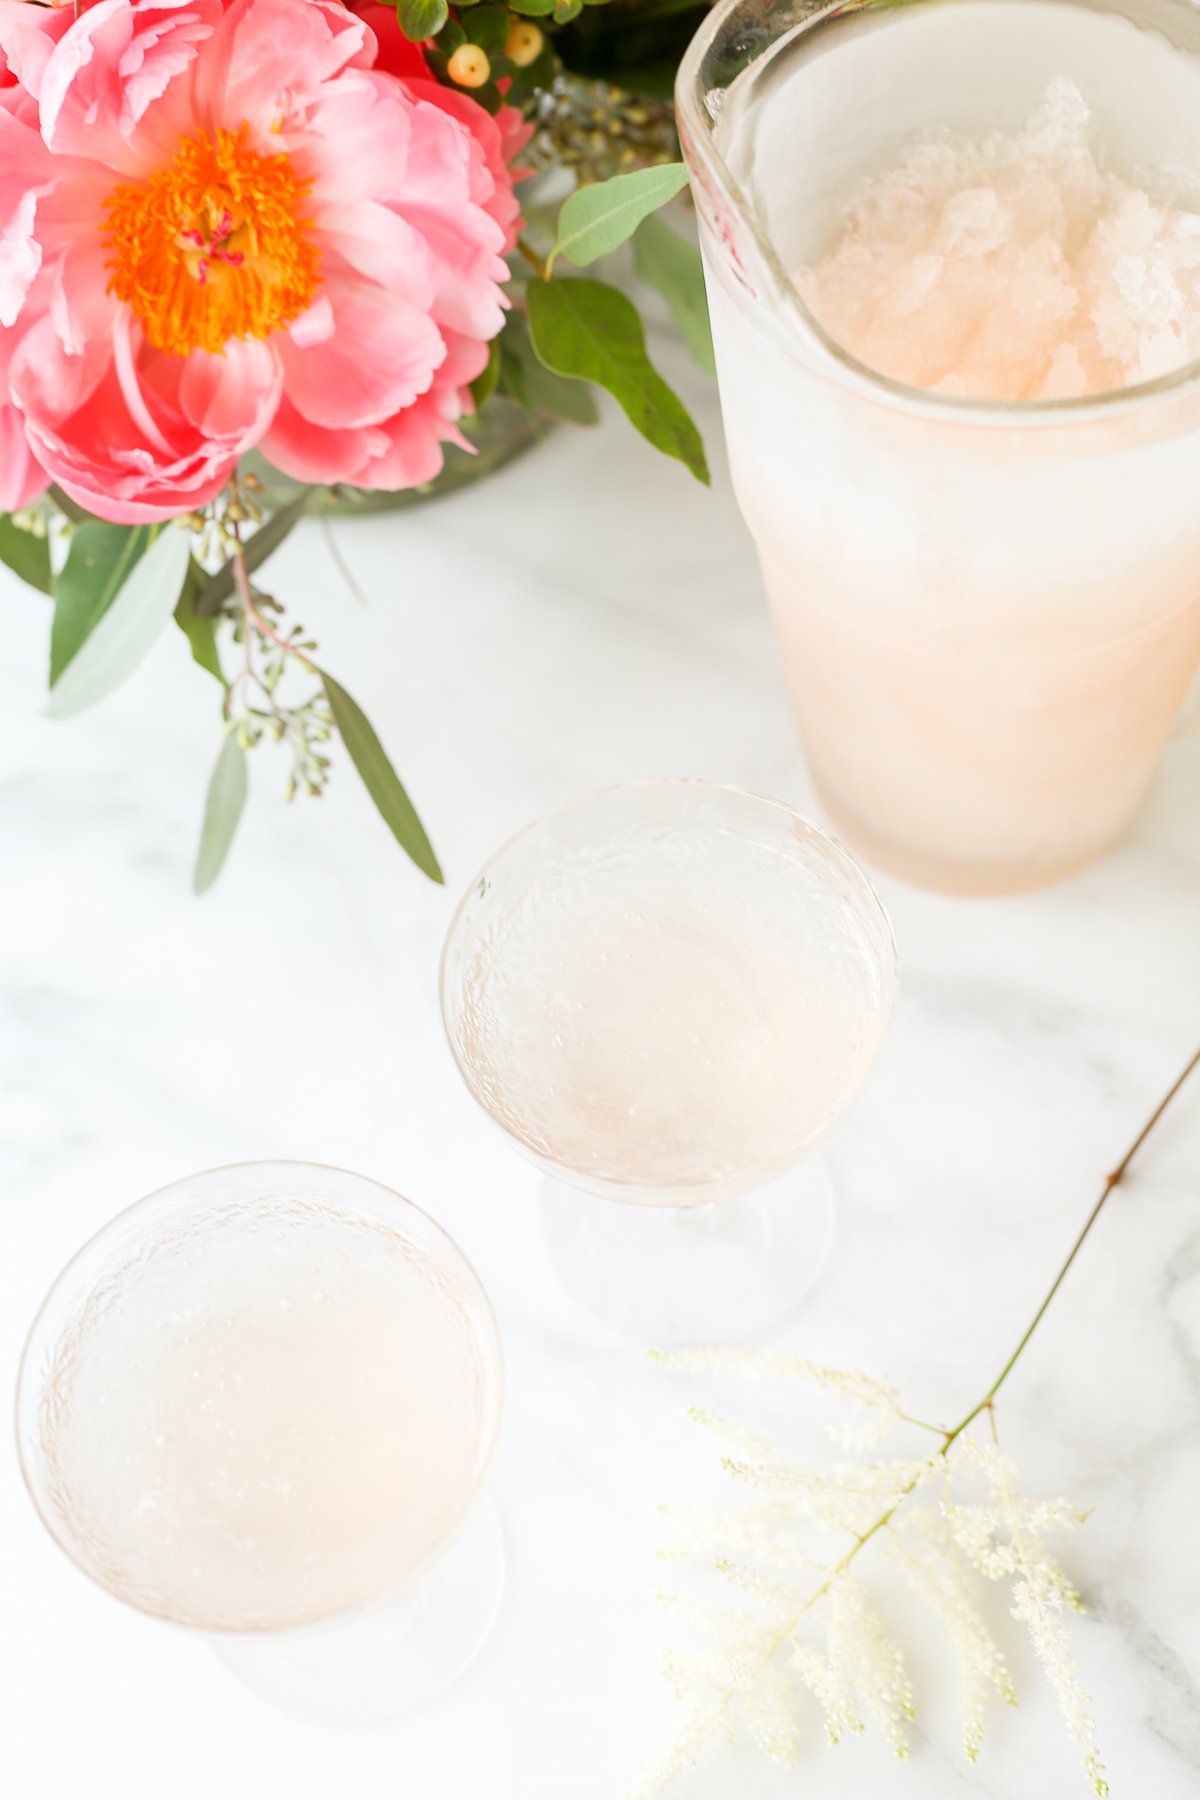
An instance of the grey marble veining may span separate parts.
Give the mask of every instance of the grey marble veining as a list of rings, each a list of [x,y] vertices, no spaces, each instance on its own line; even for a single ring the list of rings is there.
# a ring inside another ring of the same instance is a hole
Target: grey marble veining
[[[31,1313],[67,1255],[119,1207],[185,1171],[230,1160],[283,1154],[357,1167],[413,1195],[463,1241],[494,1296],[508,1348],[509,1408],[495,1484],[512,1554],[508,1594],[498,1630],[469,1677],[429,1714],[356,1735],[325,1730],[263,1710],[194,1642],[129,1613],[83,1582],[40,1531],[9,1451],[0,1460],[7,1694],[0,1786],[16,1800],[612,1800],[674,1722],[658,1674],[654,1506],[705,1480],[712,1451],[682,1416],[704,1385],[663,1374],[577,1316],[553,1282],[538,1229],[534,1177],[474,1112],[440,1044],[435,963],[458,888],[510,830],[572,792],[645,774],[727,777],[811,806],[751,557],[723,472],[708,496],[611,422],[594,434],[565,433],[474,495],[335,529],[368,607],[351,596],[318,527],[300,531],[272,565],[272,579],[378,726],[424,814],[450,878],[442,893],[411,873],[343,763],[327,800],[284,808],[280,763],[255,755],[250,809],[226,876],[204,902],[190,898],[189,868],[216,730],[216,690],[172,636],[109,704],[67,725],[40,717],[49,617],[43,601],[0,579],[4,650],[0,668],[0,1364],[9,1381]],[[778,1341],[890,1374],[916,1409],[956,1416],[987,1386],[1021,1331],[1110,1168],[1200,1036],[1200,738],[1175,740],[1134,834],[1113,856],[1059,888],[1010,902],[953,902],[882,882],[904,960],[903,1001],[876,1079],[830,1149],[843,1204],[827,1279]],[[1196,1800],[1200,1778],[1200,1085],[1182,1100],[1103,1219],[1003,1399],[1003,1435],[1034,1485],[1096,1507],[1063,1555],[1091,1602],[1076,1636],[1117,1800]],[[736,1750],[680,1785],[678,1800],[1068,1800],[1087,1791],[1036,1671],[998,1608],[1023,1700],[1016,1716],[997,1710],[978,1766],[959,1750],[953,1671],[933,1629],[908,1627],[922,1710],[911,1764],[900,1767],[877,1741],[825,1749],[814,1717],[811,1758],[790,1775]],[[715,448],[716,407],[691,384]]]

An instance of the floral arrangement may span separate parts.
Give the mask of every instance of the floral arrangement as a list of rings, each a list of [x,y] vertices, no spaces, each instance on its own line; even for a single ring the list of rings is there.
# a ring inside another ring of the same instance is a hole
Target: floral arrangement
[[[247,753],[265,738],[291,750],[290,794],[323,792],[337,733],[397,840],[428,877],[442,879],[431,843],[371,724],[257,576],[308,506],[324,497],[425,488],[453,455],[470,455],[478,423],[495,405],[587,425],[597,417],[592,388],[608,389],[643,436],[706,481],[703,445],[686,409],[650,363],[636,306],[617,286],[575,274],[637,233],[638,276],[663,294],[701,361],[711,359],[696,248],[651,216],[685,185],[666,108],[648,91],[668,83],[673,57],[651,54],[696,15],[673,0],[610,0],[627,29],[589,30],[582,0],[401,0],[398,9],[351,0],[107,0],[76,6],[0,0],[0,559],[53,600],[49,713],[66,718],[106,696],[132,671],[173,617],[199,666],[220,684],[223,743],[208,790],[194,884],[203,891],[218,874],[245,803]],[[533,170],[566,171],[567,197],[523,211],[516,187]],[[579,70],[602,81],[603,104],[580,103]],[[293,485],[279,500],[275,472]]]
[[[664,1507],[675,1540],[662,1555],[718,1576],[730,1598],[713,1599],[708,1585],[687,1596],[661,1595],[688,1630],[685,1644],[664,1657],[664,1671],[686,1714],[678,1733],[626,1797],[654,1800],[708,1750],[746,1733],[772,1760],[795,1764],[811,1740],[808,1713],[815,1704],[831,1745],[873,1723],[900,1758],[907,1757],[916,1701],[904,1654],[873,1602],[863,1564],[874,1551],[942,1626],[957,1664],[964,1751],[971,1763],[979,1757],[989,1701],[1018,1704],[1003,1648],[980,1602],[988,1583],[1007,1586],[1012,1616],[1026,1628],[1096,1800],[1110,1793],[1068,1628],[1069,1616],[1083,1610],[1081,1596],[1049,1546],[1052,1535],[1081,1526],[1088,1514],[1062,1500],[1043,1500],[1020,1492],[1018,1464],[999,1446],[998,1398],[1110,1198],[1167,1108],[1200,1065],[1196,1052],[1112,1172],[1034,1317],[991,1386],[958,1422],[945,1427],[910,1414],[891,1385],[858,1372],[823,1367],[800,1355],[744,1349],[652,1353],[657,1361],[677,1370],[808,1386],[834,1403],[840,1415],[828,1430],[845,1455],[828,1468],[814,1467],[757,1430],[706,1409],[692,1409],[692,1417],[724,1440],[723,1469],[747,1498],[719,1513]],[[879,1447],[901,1431],[912,1440],[904,1453],[880,1457]]]

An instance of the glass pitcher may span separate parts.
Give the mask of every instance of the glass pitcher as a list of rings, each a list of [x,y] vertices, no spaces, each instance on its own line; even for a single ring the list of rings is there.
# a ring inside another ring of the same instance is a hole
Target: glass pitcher
[[[1121,838],[1139,806],[1200,657],[1200,362],[1121,391],[1064,400],[981,402],[912,388],[872,371],[827,336],[789,274],[821,252],[846,196],[930,124],[972,134],[1031,115],[1054,76],[1070,75],[1104,129],[1104,150],[1119,169],[1170,169],[1187,205],[1200,209],[1200,11],[1186,0],[907,0],[906,4],[723,0],[707,18],[680,66],[676,113],[699,216],[727,445],[740,506],[757,544],[790,691],[816,787],[835,828],[874,862],[917,884],[958,893],[1010,893],[1052,881],[1084,865]]]

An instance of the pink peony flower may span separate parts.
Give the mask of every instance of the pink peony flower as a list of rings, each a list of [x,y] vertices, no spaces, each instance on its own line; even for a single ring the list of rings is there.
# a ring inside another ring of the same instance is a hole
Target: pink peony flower
[[[486,209],[505,232],[505,251],[512,249],[521,228],[520,206],[513,191],[513,184],[529,172],[511,167],[533,135],[534,127],[511,105],[502,105],[494,117],[461,90],[446,87],[434,80],[420,48],[403,35],[394,9],[381,5],[354,3],[352,9],[370,28],[378,43],[377,67],[401,78],[417,96],[443,108],[469,129],[479,146],[496,186]]]
[[[148,521],[204,504],[221,489],[240,454],[255,445],[298,480],[401,489],[435,476],[503,316],[504,253],[517,215],[505,154],[518,138],[469,101],[387,68],[373,30],[336,0],[105,0],[80,14],[0,2],[0,55],[13,83],[0,88],[0,507],[27,504],[51,478],[87,509],[116,522]]]

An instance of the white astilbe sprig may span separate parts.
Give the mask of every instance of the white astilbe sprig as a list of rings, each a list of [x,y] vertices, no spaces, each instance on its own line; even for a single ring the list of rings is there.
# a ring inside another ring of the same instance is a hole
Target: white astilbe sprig
[[[862,1416],[852,1421],[838,1420],[826,1426],[831,1437],[846,1448],[870,1448],[885,1441],[898,1424],[909,1422],[899,1405],[899,1395],[890,1383],[855,1370],[845,1370],[815,1362],[801,1354],[742,1346],[650,1351],[650,1359],[671,1370],[691,1374],[732,1374],[747,1380],[804,1382],[824,1390],[833,1400],[855,1409]]]
[[[1016,1493],[1017,1470],[1014,1461],[996,1446],[963,1436],[954,1444],[947,1463],[984,1478],[991,1491],[991,1506],[964,1506],[945,1498],[941,1507],[960,1550],[979,1571],[993,1580],[1012,1580],[1012,1615],[1027,1627],[1032,1646],[1053,1690],[1071,1742],[1077,1746],[1094,1793],[1102,1799],[1110,1791],[1095,1743],[1095,1726],[1090,1714],[1090,1699],[1079,1680],[1078,1663],[1070,1642],[1066,1614],[1082,1612],[1082,1601],[1074,1585],[1044,1543],[1048,1531],[1078,1528],[1088,1516],[1064,1501],[1033,1501]]]
[[[795,1515],[808,1518],[833,1531],[846,1531],[855,1536],[867,1529],[876,1517],[916,1487],[942,1473],[938,1456],[854,1463],[840,1461],[822,1470],[790,1455],[759,1431],[708,1409],[689,1408],[689,1417],[712,1430],[735,1454],[723,1456],[721,1465],[729,1475],[770,1497],[786,1501]]]
[[[1043,1540],[1051,1530],[1074,1530],[1084,1523],[1088,1514],[1062,1500],[1049,1501],[1022,1497],[1015,1491],[1019,1473],[1015,1460],[997,1447],[965,1434],[957,1439],[946,1456],[947,1491],[940,1507],[958,1547],[979,1572],[992,1580],[1023,1573],[1026,1554],[1041,1555]],[[985,1504],[964,1504],[953,1500],[951,1484],[956,1473],[981,1477],[990,1491]]]
[[[722,1510],[663,1508],[672,1535],[665,1556],[707,1569],[721,1581],[728,1599],[670,1596],[686,1632],[686,1647],[666,1657],[663,1668],[686,1711],[686,1726],[632,1792],[631,1800],[652,1800],[709,1747],[745,1735],[773,1758],[794,1763],[820,1723],[830,1744],[877,1728],[898,1756],[907,1756],[915,1700],[903,1652],[869,1596],[861,1555],[870,1546],[883,1551],[948,1636],[959,1675],[964,1748],[971,1761],[978,1755],[990,1701],[1016,1702],[1007,1662],[980,1605],[990,1582],[1010,1582],[1013,1614],[1027,1627],[1097,1796],[1108,1793],[1064,1621],[1079,1597],[1045,1543],[1049,1534],[1078,1526],[1086,1515],[1066,1503],[1022,1496],[1014,1460],[966,1429],[980,1414],[992,1418],[987,1403],[952,1432],[925,1425],[926,1454],[838,1461],[817,1468],[762,1431],[710,1409],[692,1408],[689,1415],[722,1441],[721,1467],[746,1495],[743,1505]],[[817,1384],[853,1411],[879,1412],[893,1428],[915,1428],[889,1384],[778,1353],[736,1350],[663,1354],[657,1360],[681,1371],[801,1379]]]
[[[855,1693],[861,1711],[873,1718],[898,1758],[907,1758],[910,1745],[905,1723],[916,1717],[912,1691],[902,1650],[889,1636],[860,1583],[849,1572],[842,1572],[832,1580],[827,1597],[827,1629],[829,1662],[841,1673],[842,1682]]]
[[[789,1498],[774,1495],[752,1500],[740,1507],[717,1512],[691,1507],[661,1505],[657,1513],[672,1534],[656,1553],[662,1561],[693,1560],[708,1550],[715,1557],[735,1558],[757,1556],[780,1568],[829,1574],[829,1564],[818,1559],[797,1531],[797,1513]]]
[[[915,1591],[945,1627],[951,1642],[959,1677],[964,1750],[970,1762],[977,1759],[982,1743],[987,1705],[993,1691],[1012,1707],[1018,1703],[1005,1658],[972,1594],[971,1568],[943,1527],[939,1511],[919,1507],[890,1529],[884,1545]]]
[[[690,1707],[674,1736],[644,1770],[634,1786],[627,1790],[624,1800],[655,1800],[710,1750],[722,1743],[732,1742],[738,1736],[739,1726],[736,1720],[715,1710],[709,1704],[699,1703]]]
[[[802,1382],[837,1401],[850,1416],[832,1430],[843,1449],[871,1450],[901,1427],[925,1433],[925,1455],[815,1469],[759,1433],[708,1412],[693,1415],[720,1432],[731,1449],[722,1466],[750,1496],[745,1504],[688,1528],[687,1515],[671,1515],[677,1538],[671,1553],[714,1571],[737,1604],[691,1614],[698,1636],[668,1660],[671,1679],[687,1711],[684,1727],[632,1794],[631,1800],[652,1800],[709,1747],[746,1731],[768,1754],[794,1761],[804,1741],[807,1712],[820,1711],[831,1741],[862,1732],[872,1719],[899,1755],[906,1755],[914,1701],[903,1654],[867,1594],[863,1553],[884,1547],[949,1636],[959,1671],[966,1754],[976,1758],[990,1698],[1015,1699],[1005,1659],[979,1604],[987,1583],[1009,1583],[1012,1614],[1027,1630],[1098,1800],[1109,1792],[1067,1627],[1068,1615],[1081,1609],[1077,1591],[1046,1543],[1049,1534],[1079,1526],[1088,1515],[1065,1503],[1024,1496],[1014,1460],[1000,1451],[995,1432],[996,1401],[1108,1203],[1173,1100],[1200,1066],[1198,1049],[1105,1177],[1098,1197],[1024,1333],[982,1398],[949,1430],[906,1414],[891,1384],[785,1352],[713,1349],[654,1353],[661,1365],[686,1373]],[[990,1445],[973,1434],[983,1423],[992,1429]]]

